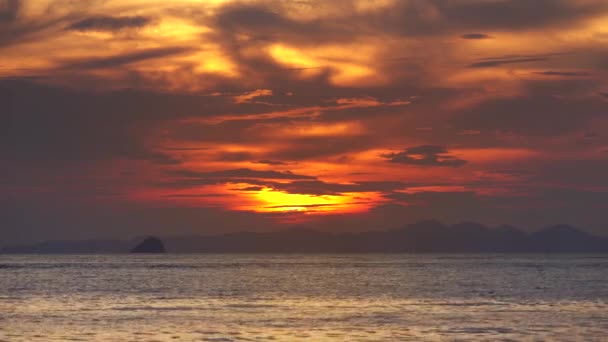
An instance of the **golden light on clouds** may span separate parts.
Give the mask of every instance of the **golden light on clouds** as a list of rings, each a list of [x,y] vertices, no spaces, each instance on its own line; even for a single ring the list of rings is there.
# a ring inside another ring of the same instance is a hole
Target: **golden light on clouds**
[[[273,94],[272,90],[266,89],[257,89],[253,91],[248,93],[235,96],[234,95],[234,99],[237,104],[249,102],[254,99],[258,97],[269,96],[273,95]]]
[[[304,52],[297,49],[288,47],[280,44],[277,44],[269,47],[269,52],[272,57],[281,63],[283,63],[295,68],[318,68],[323,66],[318,59],[313,58]]]
[[[366,130],[362,124],[357,122],[341,122],[339,123],[324,124],[316,123],[306,123],[302,124],[278,127],[274,127],[273,131],[282,136],[289,137],[300,136],[304,137],[327,136],[339,136],[358,135],[363,134]]]
[[[608,6],[605,1],[585,0],[562,1],[468,0],[438,1],[307,1],[108,0],[102,1],[25,0],[0,8],[0,114],[5,125],[0,125],[0,150],[11,176],[56,167],[55,173],[35,175],[14,187],[22,197],[55,188],[61,194],[64,170],[75,170],[73,193],[111,193],[133,205],[186,206],[258,213],[275,218],[282,213],[336,215],[381,210],[402,217],[434,216],[410,203],[424,203],[454,221],[472,213],[454,214],[460,202],[483,207],[478,194],[534,193],[540,198],[556,195],[538,185],[547,179],[575,193],[562,195],[564,203],[580,197],[580,204],[593,196],[576,192],[602,183],[607,142],[608,66]],[[85,178],[103,162],[114,171],[104,178]],[[511,217],[533,217],[523,209],[520,216],[507,212]]]
[[[180,41],[187,42],[194,42],[199,40],[202,34],[212,31],[209,27],[194,24],[190,21],[171,17],[168,18],[160,19],[158,23],[146,26],[137,30],[137,33],[141,35],[146,39],[155,40],[167,40],[178,44]]]
[[[300,69],[300,75],[305,78],[316,76],[325,69],[329,69],[333,71],[330,77],[331,81],[335,84],[344,86],[348,85],[353,86],[360,82],[367,84],[371,82],[376,83],[380,81],[380,77],[372,67],[374,63],[373,57],[374,47],[364,45],[360,46],[354,45],[324,47],[300,49],[291,47],[281,44],[276,44],[269,47],[269,54],[278,62],[294,69]],[[358,51],[354,55],[352,51]]]

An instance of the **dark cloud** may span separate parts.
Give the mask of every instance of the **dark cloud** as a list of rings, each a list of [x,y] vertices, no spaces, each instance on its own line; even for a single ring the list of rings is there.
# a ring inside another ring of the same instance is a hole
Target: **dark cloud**
[[[0,5],[0,47],[4,47],[19,44],[43,41],[45,39],[52,39],[55,32],[55,28],[76,17],[73,13],[59,17],[45,17],[35,21],[27,20],[19,20],[19,14],[22,1],[9,0],[7,7],[2,12]]]
[[[0,24],[3,22],[9,22],[15,20],[21,6],[21,0],[3,0],[0,4]]]
[[[597,192],[601,189],[608,189],[608,177],[604,176],[608,168],[608,159],[600,157],[596,159],[586,160],[582,158],[576,158],[556,161],[528,167],[529,171],[534,171],[534,176],[531,180],[530,184],[539,184],[543,183],[563,185],[567,185],[572,188],[581,191],[588,190],[592,192]]]
[[[162,149],[170,151],[204,151],[209,150],[212,148],[198,147],[165,147]]]
[[[554,71],[545,71],[541,72],[534,72],[537,74],[548,76],[563,76],[570,77],[570,76],[574,77],[585,76],[589,76],[590,74],[586,72],[574,72]]]
[[[494,59],[484,60],[470,64],[469,67],[472,68],[478,68],[497,67],[506,64],[512,64],[525,63],[543,61],[545,61],[549,58],[545,57],[530,57],[528,58]]]
[[[196,93],[160,92],[129,89],[110,91],[95,91],[43,84],[47,79],[0,79],[0,160],[35,160],[76,161],[108,159],[112,158],[147,159],[165,163],[177,162],[167,155],[210,149],[192,142],[197,141],[214,142],[259,141],[260,137],[247,135],[245,128],[251,126],[239,122],[220,125],[203,126],[192,123],[184,125],[184,131],[175,121],[185,118],[203,118],[226,113],[236,114],[265,112],[268,106],[245,104],[235,105],[229,97],[207,96]],[[188,141],[188,145],[163,147],[157,139],[170,133],[176,142]]]
[[[561,0],[546,0],[526,1],[512,0],[490,1],[479,0],[467,1],[443,1],[439,0],[429,1],[413,1],[413,6],[420,8],[422,15],[422,10],[431,8],[438,12],[441,19],[441,26],[446,28],[493,29],[504,29],[521,30],[570,23],[580,20],[606,10],[608,6],[603,0],[582,2]],[[429,21],[426,26],[430,25]]]
[[[298,181],[286,183],[276,183],[270,185],[273,189],[292,194],[303,194],[320,196],[323,195],[340,195],[344,192],[352,192],[357,186],[353,184],[328,183],[320,180],[312,180],[310,181]]]
[[[70,102],[57,106],[45,107],[46,100],[40,97],[36,103],[13,93],[9,102],[4,102],[4,109],[0,115],[4,122],[0,130],[0,159],[27,160],[93,160],[117,157],[155,160],[163,163],[169,162],[170,158],[158,153],[148,150],[134,133],[134,121],[129,119],[123,120],[110,116],[97,117],[88,112],[80,112],[75,108],[71,110],[66,108]],[[6,89],[0,89],[0,93],[6,92]]]
[[[284,14],[281,6],[267,7],[258,5],[228,4],[220,12],[216,21],[217,27],[226,32],[251,34],[258,40],[281,40],[281,38],[306,44],[331,41],[343,41],[343,36],[371,36],[380,32],[401,36],[441,35],[447,32],[509,30],[525,30],[557,25],[572,24],[607,10],[608,6],[603,0],[579,2],[560,0],[545,0],[529,1],[509,0],[495,1],[475,0],[471,1],[416,0],[397,2],[393,5],[371,12],[355,12],[352,5],[342,4],[343,16],[303,21],[294,21]],[[466,39],[480,39],[482,33],[469,33],[462,36]]]
[[[468,33],[470,34],[465,34],[461,35],[461,38],[469,40],[488,39],[492,37],[488,35],[480,33]]]
[[[531,2],[515,0],[492,1],[478,0],[468,1],[416,0],[405,2],[396,2],[395,7],[389,7],[368,17],[367,22],[375,30],[391,31],[401,35],[437,35],[457,31],[464,31],[525,30],[576,22],[606,10],[608,6],[600,0],[580,3],[558,0],[542,0]],[[361,21],[366,22],[365,18],[362,14]]]
[[[248,187],[247,187],[235,189],[233,190],[244,191],[248,192],[251,191],[256,192],[261,191],[265,188],[261,186],[250,186]]]
[[[586,132],[583,134],[583,138],[588,139],[597,139],[601,136],[594,132]]]
[[[295,204],[291,205],[284,205],[266,206],[265,208],[273,209],[288,208],[286,209],[293,208],[309,208],[326,207],[335,206],[338,204]]]
[[[448,155],[447,147],[435,145],[422,145],[420,146],[411,147],[399,152],[382,154],[381,156],[390,162],[395,163],[422,166],[435,166],[458,167],[465,165],[468,161]]]
[[[275,165],[287,165],[287,163],[281,161],[275,160],[261,160],[254,162],[258,164]]]
[[[221,13],[217,16],[217,22],[218,26],[228,29],[250,28],[257,29],[269,28],[273,29],[279,26],[290,26],[295,24],[279,14],[269,9],[262,6],[248,5],[233,5],[231,4],[224,8]]]
[[[268,183],[266,186],[279,191],[294,194],[300,194],[321,196],[324,195],[341,195],[344,193],[367,192],[387,192],[402,189],[412,184],[408,184],[397,181],[364,181],[349,183],[334,183],[317,180],[302,180],[283,183]]]
[[[68,27],[69,30],[88,31],[114,31],[131,28],[139,28],[148,25],[152,20],[151,18],[140,16],[110,17],[112,16],[97,16],[95,17],[90,17],[74,23]]]
[[[315,179],[316,177],[304,175],[296,174],[289,171],[258,170],[255,170],[244,168],[236,169],[208,172],[201,172],[189,170],[175,170],[167,171],[170,175],[201,179],[228,178],[238,178],[267,179],[286,179],[290,180],[299,179]]]
[[[356,136],[337,136],[315,137],[305,137],[301,138],[297,137],[290,139],[280,148],[273,151],[268,154],[269,157],[284,160],[292,160],[296,161],[312,159],[322,157],[328,157],[350,152],[364,150],[378,141],[374,142],[364,135]]]
[[[232,194],[212,193],[208,193],[206,194],[171,194],[162,196],[162,197],[171,198],[199,198],[218,197],[226,197],[235,196]]]
[[[491,98],[474,106],[455,113],[449,121],[455,128],[463,130],[470,129],[485,132],[498,132],[526,138],[523,142],[538,141],[547,137],[585,129],[591,120],[602,117],[606,110],[606,103],[597,97],[582,97],[577,94],[594,91],[596,84],[585,79],[568,78],[543,82],[531,81],[523,84],[525,90],[522,95],[510,98]],[[483,143],[488,144],[487,140]]]
[[[238,152],[222,152],[218,153],[216,160],[223,161],[231,161],[235,162],[244,161],[250,160],[252,158],[252,154],[248,152],[242,151]]]
[[[400,202],[406,202],[410,205],[436,205],[444,203],[449,203],[452,205],[456,203],[464,203],[469,202],[474,199],[477,195],[471,191],[453,192],[449,191],[443,192],[438,192],[424,191],[422,192],[415,192],[411,193],[399,192],[395,192],[384,195],[384,197],[393,200]]]
[[[203,108],[213,106],[209,98],[188,95],[151,93],[134,91],[102,92],[98,93],[38,84],[30,81],[0,80],[0,160],[74,161],[99,160],[116,158],[143,159],[163,163],[173,163],[177,161],[147,145],[147,139],[161,128],[162,124],[176,117],[176,112],[189,115]]]
[[[112,68],[143,61],[148,60],[161,58],[184,53],[192,50],[191,48],[179,47],[164,47],[128,53],[109,57],[87,59],[64,62],[62,69],[67,70],[78,70],[93,69]]]
[[[249,187],[232,189],[242,191],[259,191],[264,188],[268,188],[286,193],[318,196],[329,195],[340,196],[344,193],[367,192],[377,192],[384,193],[403,189],[416,184],[397,181],[361,181],[349,183],[335,183],[322,181],[312,177],[283,172],[263,171],[257,171],[246,169],[236,169],[217,172],[201,173],[188,170],[177,170],[166,172],[171,176],[184,178],[157,184],[164,187],[182,187],[186,188],[205,185],[235,183],[251,184]],[[281,182],[273,181],[281,179]]]
[[[247,34],[251,34],[255,42],[273,40],[288,39],[292,41],[304,41],[305,37],[318,41],[324,41],[333,40],[337,31],[344,33],[348,32],[338,25],[334,24],[328,21],[323,21],[317,20],[304,22],[291,19],[279,11],[262,5],[245,5],[237,3],[238,4],[227,4],[221,9],[214,21],[217,28],[222,31],[224,35]],[[326,36],[322,35],[325,31]]]

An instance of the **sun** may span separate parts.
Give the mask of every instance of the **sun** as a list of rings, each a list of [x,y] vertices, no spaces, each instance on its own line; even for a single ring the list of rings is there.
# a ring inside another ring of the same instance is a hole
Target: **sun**
[[[337,195],[321,195],[293,194],[280,191],[269,188],[264,188],[250,195],[254,197],[256,204],[253,210],[260,212],[300,212],[309,214],[318,213],[325,213],[352,212],[361,211],[367,209],[368,203],[362,200],[355,193],[345,193]]]
[[[329,211],[338,209],[337,207],[348,205],[347,200],[343,196],[327,195],[319,196],[299,194],[292,194],[274,190],[269,188],[265,188],[253,195],[259,200],[259,205],[256,211],[264,211],[268,212],[281,211]]]

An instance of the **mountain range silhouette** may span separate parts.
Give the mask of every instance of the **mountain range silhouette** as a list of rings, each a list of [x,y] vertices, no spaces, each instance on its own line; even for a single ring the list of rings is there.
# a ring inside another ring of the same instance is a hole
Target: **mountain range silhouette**
[[[445,225],[437,221],[430,220],[407,225],[400,229],[351,233],[334,233],[303,228],[296,228],[264,233],[246,232],[204,236],[188,236],[166,237],[158,241],[171,253],[608,253],[608,238],[594,235],[567,225],[559,225],[548,227],[530,234],[511,226],[503,226],[496,228],[489,228],[478,223],[466,222],[453,225]],[[51,241],[38,244],[8,247],[0,250],[1,253],[127,253],[143,240],[136,239],[127,241],[115,240]]]

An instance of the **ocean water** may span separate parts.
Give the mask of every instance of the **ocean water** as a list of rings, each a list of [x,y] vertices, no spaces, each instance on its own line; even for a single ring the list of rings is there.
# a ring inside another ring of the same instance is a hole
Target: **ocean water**
[[[608,334],[608,257],[595,255],[246,255],[102,255],[92,256],[0,255],[0,341],[314,341],[529,340],[605,341]]]

